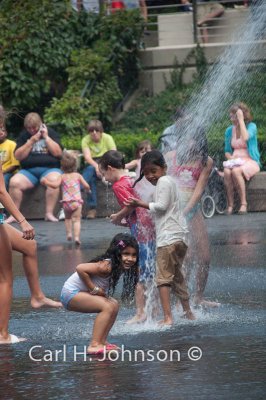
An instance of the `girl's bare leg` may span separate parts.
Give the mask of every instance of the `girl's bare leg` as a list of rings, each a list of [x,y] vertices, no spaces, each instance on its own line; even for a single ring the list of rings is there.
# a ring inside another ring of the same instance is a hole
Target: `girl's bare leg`
[[[98,313],[95,320],[93,329],[92,338],[90,343],[87,349],[88,352],[96,351],[101,349],[105,346],[107,337],[111,328],[115,321],[118,311],[118,306],[114,299],[110,299],[100,296],[93,296],[88,293],[84,292],[80,292],[72,298],[68,306],[69,310],[74,311],[85,313]]]
[[[232,171],[232,176],[235,183],[236,188],[240,199],[240,203],[241,205],[240,210],[241,212],[245,212],[247,211],[247,207],[246,190],[245,179],[242,172],[241,168],[234,168]]]
[[[145,295],[145,289],[144,284],[140,283],[139,282],[136,286],[135,296],[136,306],[136,314],[134,317],[127,321],[128,324],[140,323],[145,321],[147,317],[144,310],[145,310],[145,304],[146,300]]]
[[[193,250],[193,256],[198,267],[196,273],[196,291],[194,301],[196,305],[203,305],[211,307],[216,307],[220,305],[220,303],[208,301],[204,299],[203,294],[207,283],[209,271],[210,261],[210,254],[208,236],[205,223],[203,217],[199,211],[190,222],[189,226],[189,230],[191,235],[191,246]]]
[[[62,307],[61,303],[50,299],[45,296],[40,286],[38,270],[37,251],[37,247],[35,239],[31,241],[23,239],[21,232],[16,229],[11,225],[5,224],[4,227],[5,230],[8,235],[11,245],[12,250],[17,251],[22,254],[23,258],[23,266],[25,273],[29,286],[31,294],[31,306],[34,308],[39,308],[43,306],[53,307],[55,308]]]
[[[227,209],[227,214],[232,214],[233,210],[234,200],[234,183],[231,169],[227,168],[224,168],[224,181],[227,197],[228,208]]]
[[[75,244],[78,245],[82,244],[81,243],[80,240],[81,222],[81,213],[82,207],[80,206],[73,212],[72,217],[73,227]]]
[[[195,320],[196,319],[190,307],[189,300],[180,299],[181,304],[184,312],[184,318],[191,320]]]
[[[13,201],[18,209],[20,209],[21,201],[22,203],[23,195],[24,191],[33,188],[34,186],[27,177],[22,174],[18,173],[17,173],[10,179],[9,188],[9,193]],[[11,223],[16,222],[15,218],[11,215],[6,219],[6,223]]]
[[[64,220],[66,231],[67,239],[68,241],[72,241],[72,222],[71,217],[69,217],[68,213],[65,212],[65,222]]]
[[[10,339],[8,331],[8,327],[10,315],[10,311],[12,299],[12,287],[13,283],[12,266],[12,254],[11,245],[7,234],[4,228],[4,225],[0,225],[0,255],[1,253],[0,262],[0,302],[1,306],[0,317],[0,344],[10,343]]]
[[[112,298],[107,299],[112,302],[114,306],[113,314],[109,324],[106,328],[106,331],[103,338],[105,343],[107,342],[107,338],[110,331],[117,317],[118,312],[119,310],[119,306],[118,302],[114,299]]]

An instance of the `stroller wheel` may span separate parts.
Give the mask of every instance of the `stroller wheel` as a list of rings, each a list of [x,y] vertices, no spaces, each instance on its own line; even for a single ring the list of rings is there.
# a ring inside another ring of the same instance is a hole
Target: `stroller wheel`
[[[215,212],[215,202],[213,198],[211,196],[207,195],[208,196],[204,196],[201,201],[201,206],[202,212],[205,218],[209,218],[213,217],[213,216]]]
[[[227,200],[226,196],[224,192],[221,192],[217,197],[216,207],[215,208],[217,213],[222,215],[223,213],[224,215],[226,208],[227,210]]]

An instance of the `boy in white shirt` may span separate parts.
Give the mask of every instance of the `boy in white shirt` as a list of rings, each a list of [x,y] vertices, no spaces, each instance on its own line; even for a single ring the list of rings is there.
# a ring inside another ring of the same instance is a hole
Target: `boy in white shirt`
[[[142,207],[150,210],[154,214],[156,231],[157,259],[156,284],[159,289],[160,299],[164,314],[164,318],[160,323],[163,325],[173,325],[173,320],[170,302],[170,293],[171,287],[179,298],[184,311],[184,315],[187,319],[194,320],[195,317],[191,310],[189,302],[189,296],[186,283],[182,271],[182,264],[187,251],[186,238],[188,232],[185,221],[180,214],[179,201],[178,194],[175,182],[172,177],[166,175],[167,167],[163,156],[158,150],[154,150],[147,153],[142,157],[140,177],[135,184],[144,177],[153,185],[156,186],[154,197],[154,202],[146,203],[141,200],[132,197],[127,204],[131,206]]]

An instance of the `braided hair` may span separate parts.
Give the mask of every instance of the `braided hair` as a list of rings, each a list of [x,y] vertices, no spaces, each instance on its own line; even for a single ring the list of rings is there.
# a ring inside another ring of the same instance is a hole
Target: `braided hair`
[[[166,162],[162,153],[158,150],[153,150],[144,154],[141,160],[140,176],[139,177],[134,183],[133,188],[144,176],[144,172],[143,172],[146,165],[151,164],[164,168],[166,166]]]

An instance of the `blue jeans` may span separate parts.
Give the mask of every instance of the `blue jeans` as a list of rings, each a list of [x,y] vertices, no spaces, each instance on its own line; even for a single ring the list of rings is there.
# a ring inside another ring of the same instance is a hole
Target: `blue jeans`
[[[13,174],[8,172],[6,173],[4,173],[4,179],[6,190],[8,190],[9,186],[9,182],[11,177],[12,177]]]
[[[92,192],[87,194],[86,203],[88,207],[88,208],[95,209],[97,206],[97,190],[96,186],[97,178],[96,171],[94,167],[90,165],[88,165],[84,170],[82,176],[83,174],[83,177],[90,186]]]

